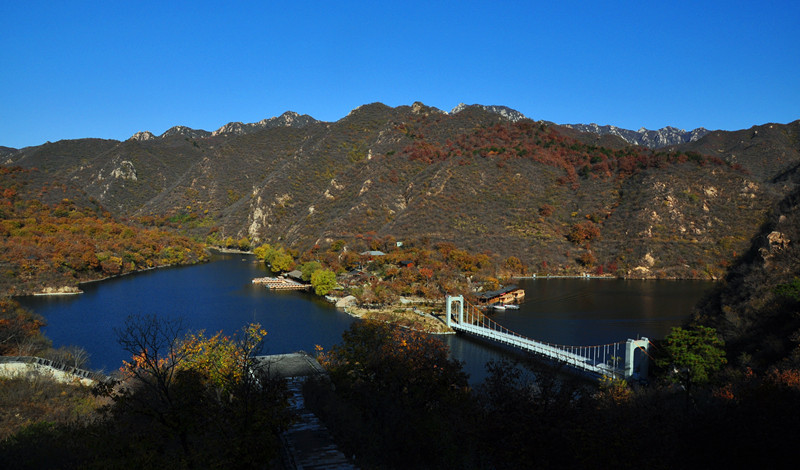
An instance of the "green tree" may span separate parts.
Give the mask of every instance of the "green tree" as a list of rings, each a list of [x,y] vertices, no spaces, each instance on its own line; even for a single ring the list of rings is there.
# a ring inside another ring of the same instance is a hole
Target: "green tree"
[[[336,277],[335,273],[329,270],[322,269],[318,269],[311,275],[311,283],[317,295],[325,295],[337,286]]]
[[[269,261],[272,270],[277,272],[281,272],[290,271],[294,265],[294,261],[291,255],[285,252],[280,248]]]
[[[672,373],[668,375],[671,380],[684,386],[689,394],[693,385],[705,383],[710,380],[710,375],[719,370],[726,362],[724,347],[724,343],[718,336],[714,328],[702,326],[697,326],[692,329],[685,329],[678,327],[673,328],[671,333],[665,338],[664,344],[665,356],[657,361],[659,367],[672,369]]]
[[[317,261],[309,261],[301,265],[300,270],[302,273],[302,279],[307,282],[311,280],[313,274],[318,270],[322,269],[322,265]]]
[[[775,287],[774,292],[777,296],[795,301],[800,301],[800,278],[795,277],[792,282],[788,283],[780,284]]]

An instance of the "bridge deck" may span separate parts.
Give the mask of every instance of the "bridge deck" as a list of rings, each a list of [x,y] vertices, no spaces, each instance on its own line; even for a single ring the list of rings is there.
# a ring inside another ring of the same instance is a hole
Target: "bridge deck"
[[[622,375],[623,370],[607,364],[594,354],[593,357],[588,357],[558,348],[558,347],[520,336],[488,329],[480,326],[465,324],[450,325],[454,329],[520,349],[561,362],[578,369],[597,375]]]

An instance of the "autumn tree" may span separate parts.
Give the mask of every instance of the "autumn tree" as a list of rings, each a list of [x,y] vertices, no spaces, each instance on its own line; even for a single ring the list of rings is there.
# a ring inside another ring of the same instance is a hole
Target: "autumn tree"
[[[600,235],[600,230],[598,226],[591,221],[587,220],[574,224],[571,228],[567,236],[568,240],[576,244],[579,244],[585,241],[592,241]]]
[[[33,355],[47,349],[51,343],[41,332],[41,328],[46,324],[44,318],[23,308],[14,300],[7,298],[0,298],[0,355]]]
[[[254,254],[260,259],[269,265],[273,272],[281,272],[290,271],[294,266],[294,259],[282,246],[274,247],[269,244],[263,244],[253,250]]]
[[[452,466],[462,457],[458,453],[458,429],[471,403],[467,386],[467,377],[458,361],[450,359],[447,346],[439,339],[407,329],[396,328],[384,323],[364,321],[355,323],[345,332],[341,343],[319,357],[321,364],[328,370],[335,389],[335,401],[329,404],[330,419],[335,425],[348,422],[347,429],[336,429],[348,435],[346,445],[359,447],[365,458],[365,466],[374,466],[380,462],[390,462],[390,466],[410,468]]]
[[[511,256],[506,259],[504,263],[504,267],[510,270],[515,273],[519,273],[524,274],[526,270],[525,266],[516,256]]]
[[[275,456],[278,448],[277,434],[289,423],[285,382],[269,376],[268,371],[261,369],[256,357],[266,333],[258,324],[246,327],[239,336],[227,337],[219,333],[209,337],[202,332],[185,334],[182,321],[143,315],[131,316],[117,333],[120,343],[133,357],[132,362],[124,362],[122,386],[106,385],[99,387],[99,391],[113,400],[110,417],[138,447],[134,451],[136,466],[148,464],[145,453],[166,454],[166,461],[178,461],[189,467],[217,467],[221,466],[258,467]]]

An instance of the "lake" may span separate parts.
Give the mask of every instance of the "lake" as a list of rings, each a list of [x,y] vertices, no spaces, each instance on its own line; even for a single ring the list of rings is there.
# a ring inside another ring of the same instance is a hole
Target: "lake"
[[[299,351],[312,352],[317,343],[327,349],[336,344],[354,319],[329,303],[309,293],[293,291],[271,291],[251,283],[251,279],[271,274],[250,255],[220,254],[213,257],[212,262],[200,265],[155,270],[83,285],[84,294],[73,296],[41,296],[20,298],[21,304],[45,317],[48,324],[44,331],[56,346],[79,345],[90,353],[90,368],[112,371],[130,356],[118,345],[115,329],[122,328],[126,317],[137,314],[154,314],[170,318],[182,318],[187,329],[234,334],[248,323],[258,322],[268,331],[265,354],[276,354]],[[508,310],[491,315],[497,322],[518,333],[545,342],[574,345],[589,345],[609,343],[637,337],[662,338],[690,314],[693,306],[713,284],[701,281],[641,281],[605,279],[540,279],[519,280],[518,284],[526,291],[525,301],[519,310]],[[474,384],[485,376],[484,363],[505,356],[503,350],[457,335],[441,336],[450,346],[454,357],[462,361]]]

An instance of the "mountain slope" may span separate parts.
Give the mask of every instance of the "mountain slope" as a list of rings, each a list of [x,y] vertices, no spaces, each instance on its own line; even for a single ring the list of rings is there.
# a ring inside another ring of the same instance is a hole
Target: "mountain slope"
[[[783,360],[790,360],[794,368],[800,364],[800,351],[797,344],[800,338],[800,246],[797,242],[800,238],[800,187],[785,197],[777,206],[761,229],[753,238],[751,246],[732,267],[722,283],[702,302],[694,316],[694,321],[715,327],[725,340],[733,363],[745,367],[763,368]]]
[[[745,168],[756,178],[763,181],[773,179],[785,171],[800,163],[800,120],[786,124],[771,123],[752,127],[750,129],[727,132],[723,131],[714,131],[698,141],[675,147],[673,149],[695,151],[709,155],[715,155],[733,164],[738,164]]]
[[[735,255],[744,251],[771,204],[792,187],[789,182],[773,183],[752,173],[763,163],[786,153],[786,161],[794,161],[791,137],[764,147],[758,157],[745,160],[720,152],[710,158],[683,146],[661,151],[625,146],[619,137],[588,134],[526,119],[512,121],[492,106],[461,106],[449,114],[421,103],[393,108],[375,103],[361,106],[337,122],[325,123],[286,112],[275,126],[232,126],[230,132],[193,136],[181,131],[158,137],[121,142],[83,139],[18,150],[6,157],[6,163],[42,168],[46,175],[80,187],[115,214],[160,223],[169,222],[197,237],[248,237],[254,241],[280,242],[300,249],[337,240],[355,241],[367,234],[448,242],[477,251],[489,250],[503,257],[516,256],[541,273],[602,272],[634,277],[719,277]],[[778,128],[793,136],[791,125]],[[249,129],[240,134],[234,128]]]

